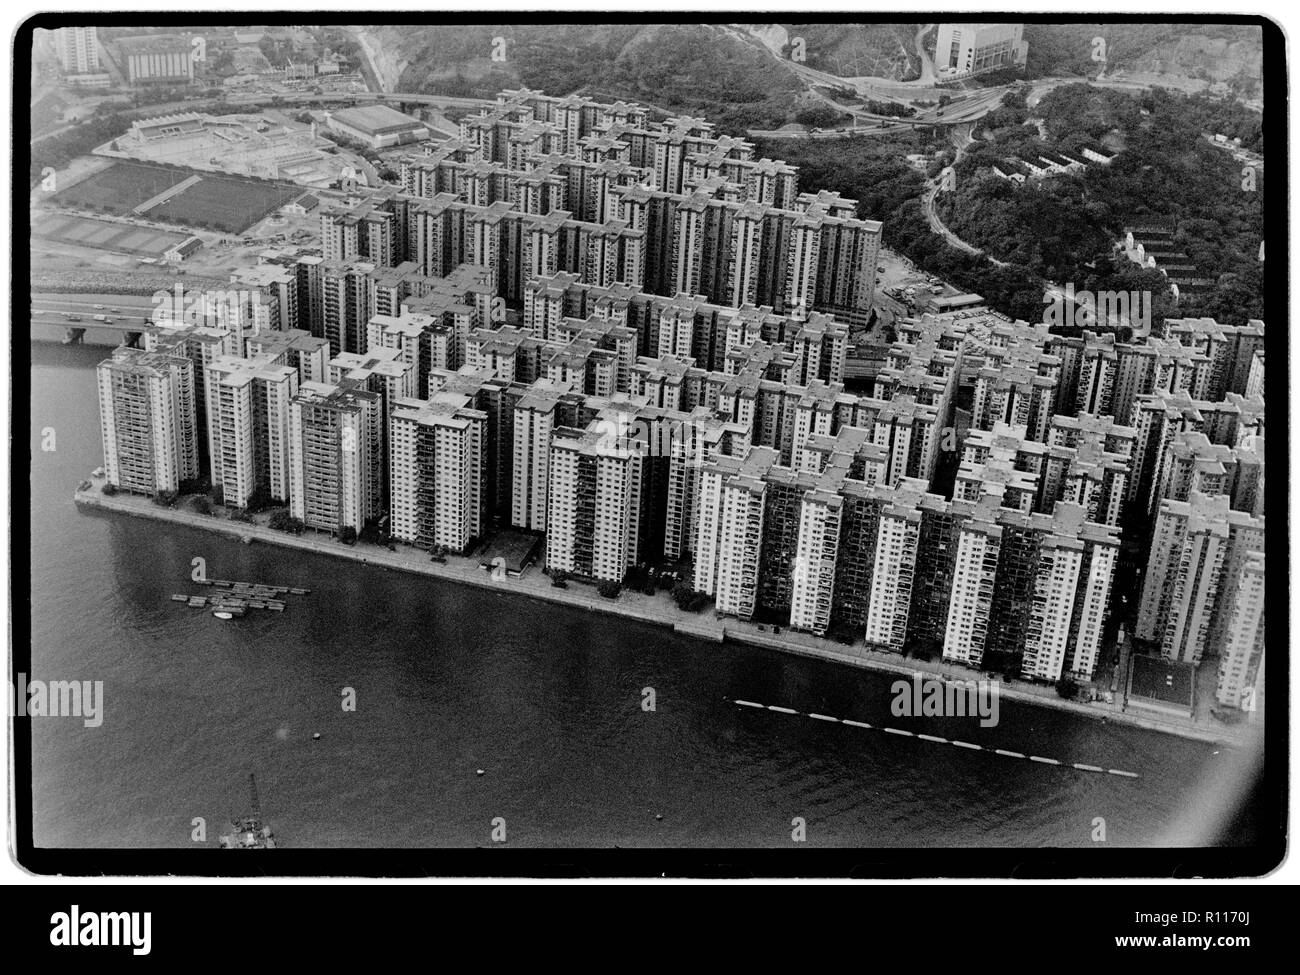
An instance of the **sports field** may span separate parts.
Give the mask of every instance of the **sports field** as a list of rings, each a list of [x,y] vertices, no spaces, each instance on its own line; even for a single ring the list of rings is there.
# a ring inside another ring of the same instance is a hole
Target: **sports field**
[[[187,238],[188,234],[167,232],[63,214],[44,214],[33,223],[33,233],[40,237],[74,245],[89,247],[129,254],[158,257]]]
[[[277,209],[301,195],[302,188],[295,185],[133,161],[121,161],[58,193],[54,199],[62,205],[121,215],[135,215],[151,220],[230,233],[242,233]]]

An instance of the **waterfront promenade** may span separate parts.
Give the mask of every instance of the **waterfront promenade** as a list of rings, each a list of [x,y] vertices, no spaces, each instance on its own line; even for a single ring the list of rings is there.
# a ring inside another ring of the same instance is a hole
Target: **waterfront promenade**
[[[651,596],[625,588],[617,598],[600,597],[593,586],[570,580],[566,588],[556,587],[536,565],[516,577],[489,572],[476,557],[447,556],[446,563],[431,561],[428,552],[396,542],[393,548],[359,542],[350,546],[329,535],[308,531],[298,536],[253,523],[230,520],[220,509],[207,516],[188,509],[161,507],[147,497],[125,494],[103,495],[102,479],[96,478],[91,489],[74,493],[76,504],[220,533],[247,542],[268,544],[343,558],[388,570],[428,576],[666,627],[707,644],[701,652],[720,652],[729,641],[910,678],[916,673],[948,680],[968,681],[982,677],[978,672],[944,661],[911,660],[900,655],[851,646],[799,632],[718,616],[708,607],[696,614],[679,609],[666,592]],[[1135,712],[1118,703],[1068,701],[1059,696],[1054,687],[1003,679],[998,686],[1000,697],[1207,742],[1244,746],[1262,731],[1262,714],[1256,724],[1229,726],[1217,722]],[[787,702],[762,702],[779,706]]]

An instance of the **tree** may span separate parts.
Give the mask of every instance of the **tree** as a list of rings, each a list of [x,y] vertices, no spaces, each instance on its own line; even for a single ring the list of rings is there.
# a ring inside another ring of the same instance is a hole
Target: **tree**
[[[212,505],[210,499],[205,495],[201,494],[196,496],[192,500],[192,507],[198,514],[209,515],[212,513]]]
[[[674,585],[671,591],[671,596],[680,610],[687,612],[697,612],[709,603],[709,598],[706,594],[695,591],[690,583],[683,581]]]
[[[1068,677],[1063,677],[1057,683],[1056,688],[1059,696],[1066,700],[1075,700],[1078,696],[1080,689],[1079,683]]]
[[[306,528],[302,521],[292,516],[288,509],[281,508],[273,512],[269,521],[269,528],[293,534],[301,534]]]
[[[556,588],[567,588],[569,575],[565,570],[559,569],[551,569],[549,572],[552,586]]]
[[[102,493],[106,496],[113,496],[120,492],[119,490],[115,485],[110,482],[106,482],[102,488]]]
[[[269,492],[265,486],[258,486],[255,490],[249,497],[247,501],[246,508],[250,513],[254,513],[262,511],[272,506],[272,501]]]
[[[691,598],[694,594],[693,586],[685,582],[678,582],[671,588],[671,597],[675,601],[679,608],[685,610]]]
[[[339,540],[345,544],[351,545],[356,543],[357,539],[357,530],[352,526],[345,526],[339,530]]]
[[[809,128],[824,128],[833,126],[841,120],[842,114],[825,105],[819,104],[803,109],[796,113],[794,118],[797,123]]]
[[[617,597],[621,594],[622,586],[620,583],[613,580],[601,580],[597,586],[597,591],[601,596],[612,599]]]

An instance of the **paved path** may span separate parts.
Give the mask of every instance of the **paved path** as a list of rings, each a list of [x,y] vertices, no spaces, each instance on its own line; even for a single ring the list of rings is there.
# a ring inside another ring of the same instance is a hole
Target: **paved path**
[[[714,643],[737,642],[802,656],[851,665],[910,678],[917,673],[949,680],[969,681],[981,676],[967,668],[948,662],[910,660],[898,654],[869,650],[863,645],[848,646],[808,634],[717,616],[708,612],[688,613],[681,610],[663,593],[650,596],[627,589],[616,599],[601,597],[589,586],[572,581],[566,589],[552,586],[549,578],[533,567],[518,578],[495,577],[474,558],[449,557],[446,563],[431,562],[427,553],[407,545],[396,545],[394,550],[366,544],[346,545],[330,536],[310,532],[295,536],[255,524],[231,521],[218,515],[204,516],[190,510],[159,507],[146,497],[122,494],[107,497],[101,493],[102,479],[94,479],[94,487],[73,497],[80,505],[140,516],[260,542],[344,558],[389,569],[435,577],[669,627],[678,632]],[[1197,740],[1243,744],[1258,734],[1258,726],[1198,725],[1190,720],[1160,719],[1125,711],[1120,705],[1086,704],[1060,699],[1054,688],[1017,681],[999,681],[1000,697],[1050,707],[1102,720],[1112,720]]]

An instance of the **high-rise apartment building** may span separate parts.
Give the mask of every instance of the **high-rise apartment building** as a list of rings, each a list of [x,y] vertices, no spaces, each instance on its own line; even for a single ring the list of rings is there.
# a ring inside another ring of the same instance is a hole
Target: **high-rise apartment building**
[[[392,409],[390,428],[391,500],[391,534],[423,549],[438,547],[461,553],[484,534],[487,497],[484,458],[487,435],[487,415],[467,405],[468,396],[442,391],[428,400],[400,399]]]
[[[586,578],[621,582],[628,568],[638,562],[638,532],[641,504],[643,444],[612,438],[596,430],[588,431],[564,427],[556,429],[552,435],[548,490],[546,567],[567,572]]]
[[[290,500],[290,404],[299,387],[299,374],[294,367],[278,363],[271,353],[248,359],[221,356],[207,366],[205,385],[209,465],[211,484],[222,488],[224,504],[245,508],[256,495],[285,502]]]
[[[1187,501],[1166,500],[1159,504],[1144,578],[1135,636],[1158,645],[1166,658],[1198,664],[1207,650],[1215,650],[1226,634],[1214,639],[1217,612],[1227,612],[1220,608],[1224,592],[1232,593],[1248,553],[1263,550],[1263,519],[1231,510],[1227,495],[1205,495],[1193,491]]]
[[[1259,689],[1262,682],[1265,629],[1265,609],[1264,552],[1248,553],[1233,590],[1225,601],[1228,612],[1227,640],[1223,646],[1219,660],[1216,699],[1221,704],[1250,711],[1258,708]]]
[[[339,385],[311,382],[303,383],[289,405],[290,513],[310,528],[330,532],[352,529],[359,532],[366,522],[382,514],[374,474],[382,447],[378,394],[359,388],[350,379]]]
[[[188,357],[167,352],[120,347],[97,366],[97,375],[102,439],[107,481],[118,489],[148,495],[178,490],[181,482],[199,477],[199,435],[195,404],[194,364]]]
[[[55,41],[63,71],[68,75],[82,75],[99,73],[101,69],[98,46],[97,27],[66,27],[57,29]]]

